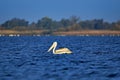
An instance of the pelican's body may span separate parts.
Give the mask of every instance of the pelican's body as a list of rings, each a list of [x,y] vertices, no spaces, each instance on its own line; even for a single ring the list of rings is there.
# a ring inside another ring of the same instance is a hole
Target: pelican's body
[[[56,50],[55,50],[57,46],[57,42],[54,42],[50,48],[49,48],[48,52],[52,50],[53,48],[53,54],[64,54],[66,53],[69,54],[73,52],[71,51],[67,48],[63,48]]]

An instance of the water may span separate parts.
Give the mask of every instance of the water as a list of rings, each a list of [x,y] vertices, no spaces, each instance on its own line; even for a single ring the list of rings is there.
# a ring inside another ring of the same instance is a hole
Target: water
[[[0,80],[120,80],[120,37],[118,36],[106,36],[102,37],[100,36],[38,36],[40,37],[30,36],[11,37],[3,36],[5,37],[0,37]],[[73,51],[73,54],[69,54],[55,55],[51,53],[53,52],[48,53],[47,51],[54,41],[58,41],[58,48],[61,47],[66,47]]]

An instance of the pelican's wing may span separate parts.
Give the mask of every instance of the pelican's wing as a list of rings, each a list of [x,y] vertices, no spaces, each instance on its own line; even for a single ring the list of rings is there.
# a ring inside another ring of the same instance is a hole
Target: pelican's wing
[[[54,52],[57,54],[69,53],[72,53],[72,51],[71,51],[67,48],[62,48],[57,50]]]

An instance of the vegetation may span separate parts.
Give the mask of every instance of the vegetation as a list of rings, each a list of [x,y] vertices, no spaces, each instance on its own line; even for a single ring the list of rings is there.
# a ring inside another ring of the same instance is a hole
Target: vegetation
[[[102,19],[86,20],[84,21],[80,20],[80,18],[76,16],[71,16],[71,17],[67,19],[63,18],[59,21],[54,20],[48,17],[44,17],[40,19],[36,22],[29,23],[29,22],[23,19],[15,18],[12,19],[5,22],[1,24],[0,25],[0,30],[9,30],[22,31],[39,30],[43,32],[43,34],[51,34],[52,32],[56,32],[63,31],[61,32],[70,31],[78,31],[82,30],[80,31],[87,30],[115,30],[120,31],[120,21],[109,23],[110,22],[106,22]]]

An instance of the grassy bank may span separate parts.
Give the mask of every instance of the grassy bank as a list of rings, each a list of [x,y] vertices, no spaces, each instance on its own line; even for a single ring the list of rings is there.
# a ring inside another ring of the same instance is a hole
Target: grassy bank
[[[53,34],[58,35],[120,35],[120,31],[116,31],[106,30],[85,30],[81,31],[75,31],[61,32],[56,32]]]
[[[22,35],[120,35],[120,31],[116,31],[104,30],[88,30],[74,31],[65,31],[67,32],[63,31],[58,31],[52,32],[45,30],[27,30],[23,31],[9,30],[0,30],[0,35],[12,35],[10,34],[15,35],[19,35],[17,34]]]
[[[41,30],[26,30],[22,31],[12,30],[0,30],[0,34],[3,35],[11,35],[9,34],[18,35],[16,34],[23,35],[28,35],[41,34],[45,31]]]

